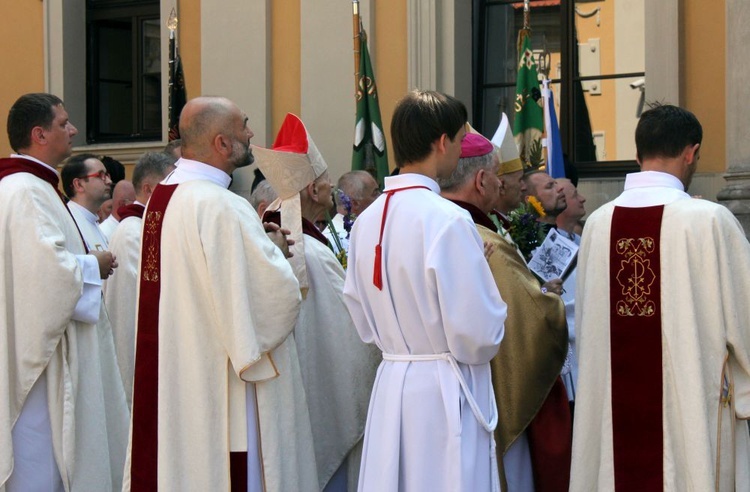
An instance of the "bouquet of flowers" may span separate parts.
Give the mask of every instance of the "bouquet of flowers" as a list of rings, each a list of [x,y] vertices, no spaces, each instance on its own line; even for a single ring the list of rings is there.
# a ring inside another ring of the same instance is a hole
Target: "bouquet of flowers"
[[[344,193],[341,189],[337,189],[336,191],[339,197],[340,201],[344,206],[346,212],[343,217],[344,228],[347,233],[346,238],[349,239],[350,234],[353,224],[356,219],[356,215],[352,213],[352,203],[350,197]]]
[[[345,271],[347,268],[347,251],[343,246],[339,235],[331,219],[330,215],[326,211],[326,219],[328,227],[335,244],[334,252]],[[346,212],[343,217],[343,222],[346,233],[346,239],[348,239],[355,219],[356,219],[356,215],[352,213],[352,205],[350,197],[345,194],[342,190],[338,189],[336,190],[340,203],[343,205]]]
[[[549,228],[548,225],[538,221],[539,218],[545,217],[544,208],[537,198],[533,196],[529,196],[518,208],[510,212],[509,217],[511,224],[509,231],[511,237],[516,244],[526,260],[529,261],[534,250],[541,245],[545,238]]]

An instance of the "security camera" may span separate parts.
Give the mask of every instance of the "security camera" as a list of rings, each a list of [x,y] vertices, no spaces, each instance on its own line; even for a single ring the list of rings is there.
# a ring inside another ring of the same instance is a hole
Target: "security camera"
[[[641,89],[645,87],[645,78],[641,78],[629,84],[632,89]]]

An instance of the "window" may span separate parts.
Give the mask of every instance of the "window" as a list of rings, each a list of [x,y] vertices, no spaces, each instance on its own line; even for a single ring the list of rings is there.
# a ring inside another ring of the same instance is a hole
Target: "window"
[[[617,176],[636,169],[635,159],[634,131],[643,103],[643,89],[645,82],[645,25],[644,0],[531,0],[531,43],[541,70],[546,70],[554,93],[564,151],[580,176]],[[516,0],[474,0],[474,61],[474,118],[480,132],[491,137],[497,127],[500,113],[505,112],[512,121],[517,65],[517,35],[523,24],[523,2]]]
[[[159,0],[87,0],[87,143],[97,143],[160,140],[162,136],[161,95],[161,60]]]

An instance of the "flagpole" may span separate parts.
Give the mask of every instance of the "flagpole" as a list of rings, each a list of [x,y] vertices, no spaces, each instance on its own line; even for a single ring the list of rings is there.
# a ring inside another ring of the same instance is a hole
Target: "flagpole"
[[[524,24],[518,35],[518,72],[516,84],[516,100],[514,106],[514,112],[513,131],[525,168],[538,168],[544,161],[542,142],[542,134],[544,130],[544,118],[543,109],[536,103],[542,95],[539,87],[537,67],[531,45],[530,0],[524,0]]]
[[[355,87],[355,97],[359,86],[360,71],[360,58],[361,54],[360,50],[361,38],[361,23],[359,11],[359,0],[352,0],[353,24],[353,40]]]
[[[169,59],[168,64],[169,68],[168,83],[169,90],[168,107],[168,126],[170,130],[173,123],[172,119],[173,105],[174,103],[172,94],[175,82],[176,50],[176,37],[175,33],[178,23],[175,8],[173,7],[167,22],[167,27],[169,31]]]
[[[524,0],[524,29],[529,30],[530,30],[530,0]]]
[[[523,28],[519,31],[517,51],[519,52],[521,51],[521,47],[525,38],[530,36],[531,29],[530,22],[530,0],[524,0],[523,20]]]

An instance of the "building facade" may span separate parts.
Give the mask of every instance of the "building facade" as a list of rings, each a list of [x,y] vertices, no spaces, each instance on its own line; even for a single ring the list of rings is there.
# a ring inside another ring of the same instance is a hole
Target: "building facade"
[[[145,151],[163,148],[167,138],[169,31],[166,23],[173,8],[178,18],[177,36],[189,99],[199,95],[222,95],[233,99],[248,114],[256,145],[269,146],[287,111],[300,115],[327,161],[333,179],[350,169],[355,117],[352,3],[339,0],[43,0],[10,3],[0,21],[7,40],[0,56],[3,73],[0,94],[0,113],[5,114],[19,94],[48,90],[64,99],[73,123],[79,128],[75,151],[110,155],[130,165]],[[542,56],[557,99],[564,148],[579,171],[579,186],[588,199],[589,211],[620,193],[625,172],[635,169],[633,132],[642,101],[658,101],[682,105],[696,114],[705,128],[698,173],[690,192],[712,200],[721,199],[741,218],[750,211],[746,204],[750,166],[750,143],[743,124],[749,99],[744,79],[750,68],[739,50],[750,44],[750,32],[743,28],[750,20],[750,7],[742,0],[531,0],[531,21],[533,50]],[[490,137],[502,109],[511,115],[516,57],[515,42],[524,2],[505,0],[361,0],[359,6],[373,61],[386,139],[395,102],[411,88],[435,89],[455,95],[468,106],[474,126]],[[596,152],[587,156],[578,147],[582,106],[587,111]],[[239,175],[233,184],[241,191],[249,187],[251,180]],[[6,138],[1,138],[0,154],[10,153]],[[575,95],[574,87],[582,88],[582,97]]]

